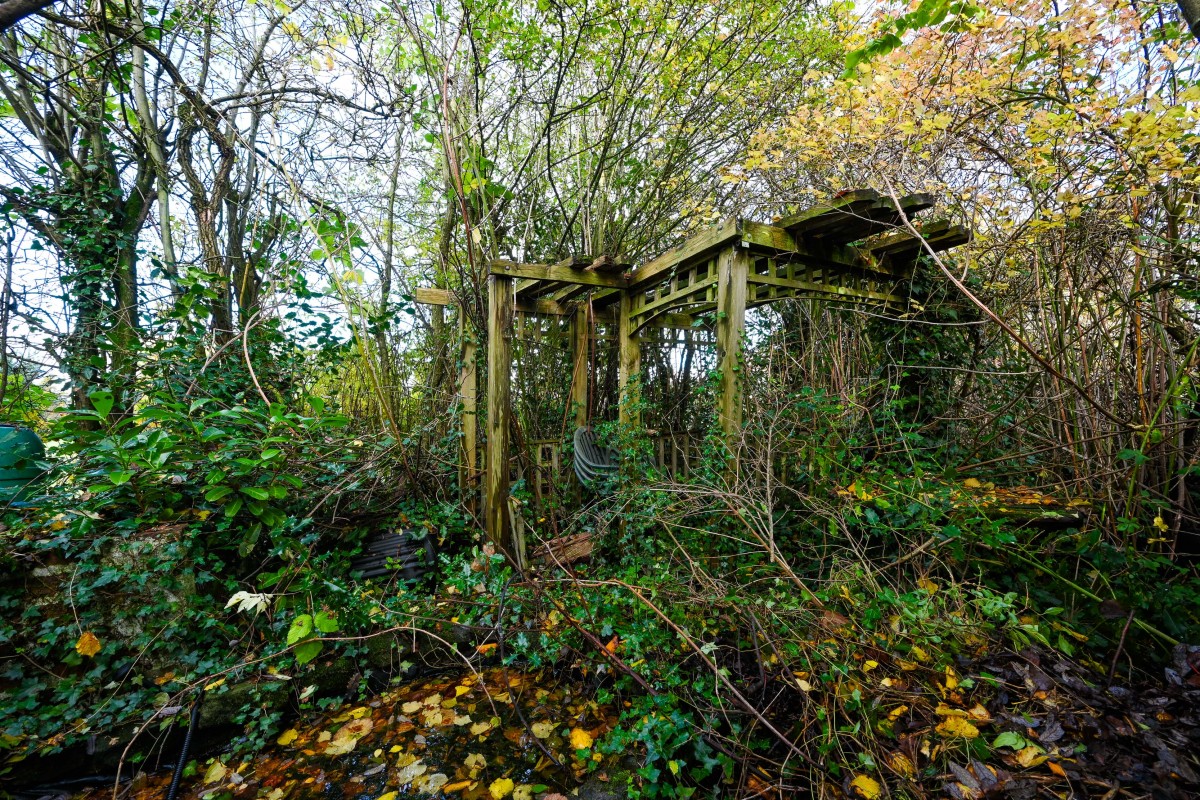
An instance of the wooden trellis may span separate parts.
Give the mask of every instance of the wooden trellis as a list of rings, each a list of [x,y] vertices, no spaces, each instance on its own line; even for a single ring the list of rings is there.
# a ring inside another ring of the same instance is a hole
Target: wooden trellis
[[[576,424],[586,425],[588,326],[594,319],[616,327],[621,422],[638,425],[633,396],[641,366],[641,339],[647,328],[690,328],[707,320],[716,330],[717,364],[721,375],[718,415],[726,435],[735,436],[742,424],[737,365],[747,309],[790,298],[809,298],[840,304],[903,308],[907,303],[907,286],[919,255],[928,250],[942,251],[970,241],[968,230],[939,220],[921,226],[918,238],[903,223],[933,205],[933,197],[919,193],[894,200],[869,189],[848,192],[772,225],[733,218],[694,236],[675,249],[637,267],[610,257],[591,259],[571,258],[551,265],[496,261],[491,264],[488,285],[487,345],[487,421],[483,500],[487,531],[492,540],[519,564],[524,564],[524,542],[514,541],[509,503],[512,342],[522,316],[531,315],[570,317],[572,358],[571,399],[577,410]],[[465,496],[481,475],[476,463],[476,384],[474,344],[464,330],[463,372],[459,379],[463,412],[463,455],[460,473]],[[451,304],[455,298],[445,289],[420,289],[415,296],[420,303]]]

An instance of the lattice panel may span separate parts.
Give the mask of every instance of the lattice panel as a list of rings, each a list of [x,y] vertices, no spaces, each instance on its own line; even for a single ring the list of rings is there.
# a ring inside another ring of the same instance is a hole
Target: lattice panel
[[[866,269],[854,270],[843,267],[832,268],[810,262],[766,256],[758,256],[753,259],[751,271],[748,277],[748,306],[752,307],[787,298],[800,298],[823,299],[853,304],[902,305],[905,301],[904,295],[894,293],[895,281],[883,281],[883,276]]]
[[[647,290],[634,295],[631,306],[631,317],[634,329],[639,330],[660,316],[670,313],[702,313],[715,308],[718,277],[717,257],[715,255],[691,265],[678,268],[670,277]]]

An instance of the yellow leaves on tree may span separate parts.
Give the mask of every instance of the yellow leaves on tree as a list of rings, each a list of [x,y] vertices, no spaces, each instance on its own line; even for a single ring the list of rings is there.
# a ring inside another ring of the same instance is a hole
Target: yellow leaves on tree
[[[91,632],[87,631],[80,636],[75,645],[75,650],[81,655],[87,657],[93,657],[101,651],[102,645],[99,639]]]

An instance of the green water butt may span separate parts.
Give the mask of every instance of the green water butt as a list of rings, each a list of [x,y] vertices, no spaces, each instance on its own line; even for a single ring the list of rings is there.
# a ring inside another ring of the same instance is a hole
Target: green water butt
[[[37,434],[31,429],[0,423],[0,506],[27,501],[45,474],[44,470],[37,463],[45,458],[44,446]]]

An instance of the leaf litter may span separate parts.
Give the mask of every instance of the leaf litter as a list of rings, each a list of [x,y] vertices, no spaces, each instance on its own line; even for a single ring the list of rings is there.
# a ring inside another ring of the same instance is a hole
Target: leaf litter
[[[476,676],[442,676],[415,681],[385,693],[364,704],[347,706],[325,715],[305,720],[275,734],[273,743],[242,763],[227,755],[197,760],[193,776],[183,780],[178,800],[281,800],[314,796],[393,800],[438,796],[478,800],[532,800],[569,794],[593,760],[592,745],[616,724],[617,713],[541,672],[526,673],[497,668]],[[139,781],[123,797],[127,800],[160,800],[171,778],[165,772]],[[109,800],[112,787],[83,794],[79,800]]]

